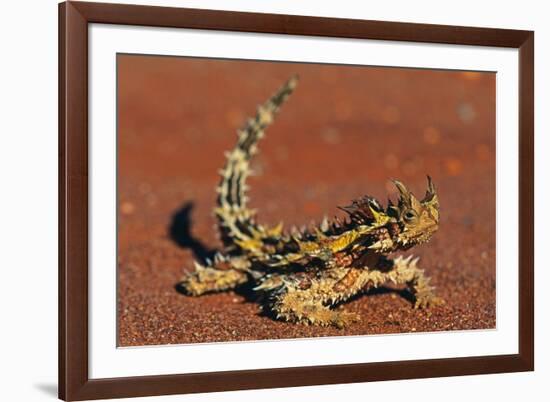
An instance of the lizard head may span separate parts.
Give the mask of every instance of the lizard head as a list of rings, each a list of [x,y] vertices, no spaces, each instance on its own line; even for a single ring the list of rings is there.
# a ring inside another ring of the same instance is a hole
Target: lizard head
[[[413,193],[409,191],[405,185],[397,180],[393,180],[399,192],[398,204],[394,205],[390,202],[386,210],[386,213],[392,223],[397,223],[399,229],[393,239],[396,248],[402,249],[406,249],[418,244],[428,241],[434,233],[438,230],[439,218],[439,203],[434,184],[428,175],[428,185],[425,196],[422,200],[418,200]]]
[[[420,201],[407,188],[404,184],[397,180],[393,180],[399,192],[399,198],[396,206],[389,200],[388,206],[384,209],[376,199],[367,196],[353,201],[352,205],[340,208],[350,215],[351,224],[356,232],[360,234],[358,238],[353,240],[353,244],[360,244],[378,253],[388,253],[400,250],[405,250],[414,246],[428,241],[438,228],[439,220],[439,206],[437,194],[431,179],[428,175],[428,187],[424,198]]]

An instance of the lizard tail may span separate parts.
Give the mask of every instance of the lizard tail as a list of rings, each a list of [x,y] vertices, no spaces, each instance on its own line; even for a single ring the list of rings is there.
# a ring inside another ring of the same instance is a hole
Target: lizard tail
[[[264,135],[265,130],[273,121],[281,106],[293,91],[297,84],[298,76],[293,76],[270,98],[263,104],[258,107],[255,117],[248,119],[244,127],[238,131],[238,139],[234,148],[225,154],[227,160],[224,168],[220,171],[221,179],[217,187],[217,204],[214,212],[217,218],[222,240],[226,248],[236,245],[242,248],[244,244],[257,243],[262,238],[269,234],[267,230],[254,222],[255,211],[246,207],[248,199],[246,192],[248,188],[246,184],[247,177],[251,174],[250,165],[250,160],[257,151],[257,143]]]

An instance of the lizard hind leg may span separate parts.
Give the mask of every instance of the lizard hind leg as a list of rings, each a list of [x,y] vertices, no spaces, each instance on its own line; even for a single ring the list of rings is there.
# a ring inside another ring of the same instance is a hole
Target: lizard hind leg
[[[203,266],[195,261],[195,271],[186,274],[182,279],[178,286],[187,294],[193,296],[199,296],[208,293],[219,292],[233,289],[242,284],[248,281],[248,274],[244,271],[232,268],[227,268],[227,266],[217,267],[216,265],[212,266]]]

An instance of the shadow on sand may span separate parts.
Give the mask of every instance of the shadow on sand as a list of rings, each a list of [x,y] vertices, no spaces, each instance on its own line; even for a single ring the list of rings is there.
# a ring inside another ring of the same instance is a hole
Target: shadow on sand
[[[207,259],[213,259],[214,256],[217,250],[208,247],[201,241],[193,236],[191,229],[193,224],[192,215],[192,211],[194,207],[194,201],[187,201],[174,213],[169,230],[169,234],[172,240],[182,248],[190,249],[193,253],[194,258],[200,263],[205,264]]]

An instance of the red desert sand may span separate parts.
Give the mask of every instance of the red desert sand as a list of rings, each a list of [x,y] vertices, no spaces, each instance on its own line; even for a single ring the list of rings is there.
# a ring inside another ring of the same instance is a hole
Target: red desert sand
[[[118,279],[119,346],[126,346],[270,339],[495,328],[495,75],[488,73],[231,61],[119,55],[118,66]],[[261,142],[254,166],[257,176],[250,179],[251,205],[259,211],[258,219],[272,225],[282,221],[288,227],[322,220],[323,216],[344,216],[336,207],[366,193],[385,203],[388,196],[396,197],[390,178],[399,178],[418,196],[423,196],[427,173],[433,177],[440,199],[441,227],[428,244],[411,249],[447,304],[425,310],[416,310],[400,291],[380,289],[345,303],[345,309],[361,314],[362,320],[344,329],[315,327],[277,321],[259,313],[259,305],[239,291],[193,297],[182,295],[175,287],[185,271],[192,270],[194,257],[207,255],[220,246],[212,213],[219,170],[224,162],[223,152],[231,148],[236,140],[236,131],[264,100],[294,73],[300,74],[300,83]]]

